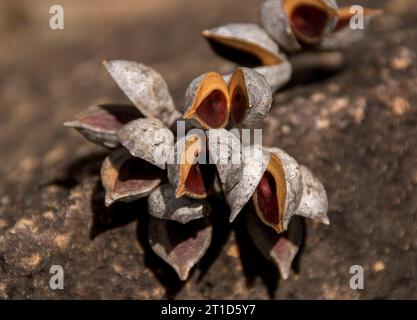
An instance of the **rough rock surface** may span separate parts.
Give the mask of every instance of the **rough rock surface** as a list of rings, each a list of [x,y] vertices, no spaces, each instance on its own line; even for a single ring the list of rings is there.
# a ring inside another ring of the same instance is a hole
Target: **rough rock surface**
[[[117,58],[135,60],[151,65],[165,76],[179,106],[190,79],[210,69],[228,71],[229,65],[212,53],[197,31],[234,21],[256,22],[261,1],[246,0],[222,1],[177,1],[144,1],[143,10],[127,10],[129,16],[122,20],[119,6],[113,11],[120,19],[98,19],[99,15],[112,15],[112,10],[91,11],[90,19],[81,20],[87,14],[72,8],[81,1],[62,1],[67,10],[65,30],[52,32],[48,27],[49,7],[40,4],[34,17],[30,10],[20,12],[19,2],[9,10],[18,18],[1,19],[0,38],[3,42],[0,55],[0,298],[132,298],[136,299],[185,298],[291,298],[417,298],[417,90],[417,8],[414,0],[364,1],[360,3],[384,7],[385,15],[377,20],[364,42],[347,50],[349,65],[342,72],[295,81],[277,94],[270,115],[264,122],[264,143],[281,147],[312,170],[323,182],[328,192],[331,226],[324,226],[306,220],[306,237],[302,251],[295,264],[295,271],[286,282],[280,280],[275,268],[258,253],[249,239],[242,218],[227,226],[228,210],[223,206],[214,207],[214,243],[185,285],[177,280],[175,273],[150,250],[146,234],[148,217],[144,200],[133,205],[117,204],[105,210],[103,190],[99,181],[99,167],[105,155],[103,150],[84,141],[78,134],[63,127],[63,122],[93,103],[127,101],[101,66],[101,60]],[[365,272],[365,290],[354,291],[349,286],[351,265],[363,265]],[[65,289],[53,291],[49,287],[51,265],[62,265],[65,271]]]

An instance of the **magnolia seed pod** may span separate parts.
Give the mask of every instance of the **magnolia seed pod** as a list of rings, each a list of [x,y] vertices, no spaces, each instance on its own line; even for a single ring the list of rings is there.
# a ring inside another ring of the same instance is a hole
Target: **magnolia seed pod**
[[[93,105],[84,110],[76,115],[73,120],[65,122],[63,126],[74,128],[82,134],[86,139],[103,146],[110,148],[115,148],[120,145],[117,136],[118,131],[127,123],[142,116],[140,112],[133,106],[127,105],[112,105]]]
[[[242,23],[235,23],[208,30],[203,31],[203,35],[209,42],[216,53],[230,60],[246,65],[272,65],[277,64],[284,60],[285,56],[279,50],[278,46],[270,37],[265,30],[256,24]]]
[[[213,182],[214,177],[211,166],[205,164],[201,164],[202,160],[206,161],[206,148],[205,133],[203,138],[196,134],[189,134],[176,142],[173,161],[167,165],[168,173],[168,179],[175,189],[175,194],[177,198],[184,196],[196,199],[202,199],[207,197],[207,194]]]
[[[125,94],[141,112],[144,116],[158,118],[169,127],[174,122],[181,117],[180,113],[176,110],[175,105],[169,91],[167,84],[161,75],[153,69],[143,64],[135,62],[122,60],[103,61],[103,63],[109,73]]]
[[[132,157],[127,150],[122,148],[114,151],[104,160],[101,170],[101,180],[105,190],[105,203],[107,207],[116,201],[130,202],[146,196],[160,184],[164,175],[164,171],[142,159]]]
[[[292,73],[292,68],[291,63],[287,60],[285,60],[280,63],[275,65],[257,67],[252,69],[255,71],[263,75],[267,81],[271,89],[272,94],[282,87],[290,80]],[[233,73],[228,74],[223,76],[223,77],[227,83],[230,83]]]
[[[234,124],[239,127],[250,127],[256,125],[258,122],[266,117],[272,105],[272,94],[270,86],[264,76],[250,68],[240,67],[235,70],[230,81],[229,88],[229,95],[231,98],[231,108],[230,106],[231,119]]]
[[[184,114],[183,118],[189,120],[194,126],[205,129],[225,127],[228,124],[230,104],[227,85],[223,78],[217,72],[210,72],[202,75],[193,80],[187,89],[185,99]]]
[[[223,192],[227,193],[242,179],[242,164],[243,158],[241,150],[242,147],[239,139],[231,132],[225,129],[212,129],[207,132],[208,142],[208,147],[211,163],[215,164]]]
[[[278,233],[284,232],[287,228],[292,216],[296,214],[298,215],[312,218],[324,223],[328,223],[327,212],[327,197],[324,188],[318,179],[313,176],[306,168],[300,166],[297,161],[282,150],[277,148],[266,149],[271,153],[270,160],[261,180],[254,193],[253,198],[255,209],[260,219],[267,225],[273,228]]]
[[[203,257],[210,245],[212,236],[212,227],[209,222],[208,218],[195,220],[185,224],[181,224],[176,222],[163,220],[151,217],[148,230],[149,242],[154,252],[172,267],[176,272],[181,280],[184,281],[188,279],[191,270],[199,261]]]
[[[200,200],[184,197],[176,198],[174,189],[171,184],[167,183],[167,184],[162,185],[152,191],[148,198],[148,210],[151,215],[156,218],[176,221],[185,224],[192,220],[199,219],[208,216],[211,211],[210,204],[205,200]]]
[[[323,38],[320,44],[320,49],[325,50],[335,50],[346,49],[354,43],[360,41],[364,36],[365,30],[369,25],[372,19],[383,12],[381,10],[366,8],[362,8],[363,12],[364,28],[358,28],[356,29],[349,27],[351,19],[357,12],[351,11],[351,7],[342,7],[338,12],[338,20],[332,32],[324,37]]]
[[[143,118],[131,122],[126,125],[119,131],[118,138],[121,144],[130,152],[132,156],[141,158],[162,169],[166,169],[166,163],[172,155],[174,146],[174,136],[171,130],[166,127],[159,119],[153,118]]]
[[[225,193],[226,201],[231,209],[229,221],[232,222],[251,198],[255,191],[267,167],[270,160],[270,155],[268,152],[264,152],[261,147],[257,145],[247,146],[242,148],[243,162],[241,165],[241,172],[238,174],[234,168],[230,173],[224,171],[224,175],[236,175],[240,178],[237,184],[229,191]],[[229,180],[234,180],[234,177],[228,177]]]
[[[246,225],[249,233],[255,245],[266,258],[276,264],[283,279],[288,279],[290,272],[292,263],[298,252],[303,240],[303,223],[301,217],[294,217],[289,224],[287,232],[280,234],[278,234],[268,227],[259,219],[255,213],[251,212],[246,216]]]
[[[319,43],[323,36],[331,32],[337,20],[337,3],[333,0],[268,0],[263,4],[261,12],[261,24],[278,44],[288,52],[300,51],[303,45],[315,45]]]

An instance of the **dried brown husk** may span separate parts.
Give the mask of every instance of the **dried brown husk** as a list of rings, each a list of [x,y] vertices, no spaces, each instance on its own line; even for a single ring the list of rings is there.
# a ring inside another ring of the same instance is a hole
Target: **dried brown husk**
[[[275,65],[285,60],[285,56],[279,50],[278,46],[270,37],[265,30],[256,24],[244,23],[234,23],[203,31],[203,35],[209,42],[218,54],[226,58],[239,63],[252,66],[257,65]]]
[[[156,218],[175,221],[184,224],[196,219],[204,218],[210,214],[211,210],[209,202],[204,199],[200,200],[183,197],[177,198],[175,195],[175,190],[171,184],[167,183],[160,186],[151,192],[148,198],[148,210],[151,215]]]
[[[249,233],[255,245],[267,259],[275,263],[278,268],[283,279],[287,279],[290,274],[292,264],[298,252],[303,240],[303,222],[301,217],[294,217],[291,221],[286,232],[281,234],[278,234],[264,224],[257,216],[254,212],[249,212],[246,218],[246,225]]]
[[[166,169],[166,163],[173,154],[174,150],[174,135],[171,130],[166,127],[159,119],[153,118],[143,118],[131,122],[124,126],[118,133],[118,138],[121,144],[135,157],[141,158],[162,169]]]
[[[227,85],[223,78],[217,72],[208,72],[198,77],[192,81],[187,90],[185,98],[184,113],[183,117],[191,122],[194,126],[205,129],[218,128],[222,128],[227,125],[229,118],[230,100],[229,98]]]
[[[206,155],[206,140],[205,133],[203,137],[197,134],[189,134],[176,142],[173,163],[169,163],[167,167],[168,171],[168,178],[170,182],[174,187],[176,196],[178,198],[185,196],[196,199],[201,199],[206,198],[209,191],[213,183],[214,178],[214,174],[212,166],[202,163],[198,159],[203,160],[207,162]]]
[[[235,70],[229,84],[229,94],[231,102],[230,106],[231,119],[234,124],[239,127],[252,127],[259,123],[258,122],[266,117],[272,105],[272,94],[270,86],[265,77],[261,74],[250,68],[240,67]]]
[[[144,160],[139,158],[132,157],[127,150],[122,148],[114,151],[104,160],[101,170],[101,179],[105,192],[105,203],[107,207],[116,201],[130,202],[144,197],[148,195],[163,181],[164,171]]]
[[[149,224],[149,241],[153,251],[173,268],[176,272],[181,280],[184,281],[188,279],[191,270],[200,260],[203,257],[210,245],[212,236],[212,227],[209,222],[208,218],[200,219],[192,221],[186,224],[181,224],[176,222],[158,219],[151,217]]]
[[[73,120],[65,122],[64,125],[68,127],[74,128],[82,134],[86,139],[103,146],[110,148],[115,148],[119,146],[117,135],[120,129],[127,123],[143,116],[134,106],[128,105],[104,104],[102,105],[93,105],[82,111],[75,116]]]
[[[122,60],[112,60],[110,61],[103,61],[103,63],[109,73],[125,94],[141,112],[145,117],[151,117],[158,118],[169,127],[182,115],[176,110],[174,102],[170,94],[167,84],[161,75],[152,68],[137,62]]]

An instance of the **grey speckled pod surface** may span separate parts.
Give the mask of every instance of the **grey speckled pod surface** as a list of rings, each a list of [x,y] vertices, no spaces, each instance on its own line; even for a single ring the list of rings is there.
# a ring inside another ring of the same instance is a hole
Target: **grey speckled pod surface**
[[[153,69],[143,64],[135,62],[122,60],[112,60],[110,61],[104,61],[103,64],[118,85],[126,95],[143,114],[148,117],[153,117],[161,119],[168,127],[182,115],[176,110],[172,97],[169,92],[167,84],[161,75]]]
[[[263,28],[255,24],[249,23],[233,23],[204,31],[203,35],[208,38],[219,38],[235,40],[241,41],[245,43],[251,44],[263,49],[276,58],[277,62],[281,61],[285,59],[285,55],[280,51],[278,46]]]
[[[237,69],[243,72],[243,75],[247,92],[248,103],[248,107],[244,116],[243,121],[238,125],[245,127],[252,127],[256,125],[259,121],[263,119],[267,116],[272,104],[272,94],[270,86],[265,77],[261,74],[252,69],[244,67],[241,67]]]
[[[234,220],[246,204],[251,198],[257,187],[268,165],[270,158],[270,154],[262,150],[262,147],[255,145],[253,146],[244,146],[243,151],[244,162],[242,165],[242,173],[239,182],[229,192],[225,194],[227,202],[231,210],[230,218],[229,219],[231,223]]]
[[[314,219],[326,225],[331,224],[327,215],[328,207],[328,201],[326,192],[322,184],[311,172],[307,167],[301,166],[301,172],[303,188],[303,192],[301,197],[299,206],[296,212],[297,215],[309,218]]]
[[[212,129],[207,132],[209,153],[212,161],[216,166],[220,181],[222,185],[222,188],[226,194],[242,179],[242,147],[239,139],[231,132],[225,129]]]
[[[198,200],[185,197],[176,198],[174,187],[168,183],[157,187],[148,197],[148,209],[150,214],[156,218],[176,221],[184,224],[192,220],[199,219],[207,216],[211,213],[210,204],[205,200]]]
[[[126,125],[119,131],[118,138],[120,142],[133,156],[141,158],[163,169],[166,169],[166,164],[173,152],[174,144],[174,135],[159,119],[153,118],[143,118],[131,122]]]

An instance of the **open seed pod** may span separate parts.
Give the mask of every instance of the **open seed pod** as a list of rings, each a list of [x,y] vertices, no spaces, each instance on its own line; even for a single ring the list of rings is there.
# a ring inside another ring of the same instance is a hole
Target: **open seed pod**
[[[267,0],[263,5],[261,11],[261,24],[275,41],[286,51],[290,52],[299,51],[303,45],[311,46],[319,44],[324,35],[328,34],[333,29],[337,19],[337,3],[333,0]]]
[[[296,214],[302,216],[312,218],[324,223],[328,224],[327,211],[327,196],[323,186],[320,181],[316,178],[304,167],[300,167],[297,161],[282,150],[277,148],[271,148],[267,149],[271,154],[270,160],[261,180],[254,193],[253,198],[255,209],[260,219],[267,225],[273,228],[278,233],[284,232],[287,228],[292,216]]]
[[[141,112],[144,116],[158,118],[169,127],[175,121],[181,117],[180,113],[176,109],[172,98],[169,92],[167,84],[161,75],[153,69],[143,64],[135,62],[122,60],[103,61],[103,63],[109,73],[125,94]]]
[[[163,220],[151,217],[149,224],[149,228],[148,232],[150,244],[154,252],[172,267],[176,272],[181,280],[184,281],[188,279],[190,271],[199,261],[203,257],[210,245],[212,236],[212,227],[209,222],[208,218],[195,220],[185,224],[181,224],[176,222]]]
[[[225,129],[212,129],[207,132],[208,142],[208,147],[211,163],[215,164],[218,174],[223,192],[227,194],[232,189],[238,184],[242,177],[242,163],[243,159],[242,150],[242,146],[239,139],[231,132]]]
[[[184,119],[190,120],[194,126],[205,129],[216,128],[221,128],[227,125],[229,118],[229,114],[230,104],[227,85],[223,78],[217,72],[210,72],[204,74],[193,80],[186,91],[184,111]]]
[[[126,125],[119,131],[118,138],[121,144],[135,157],[141,158],[165,170],[167,162],[174,152],[174,136],[171,130],[166,127],[159,119],[153,118],[143,118],[131,122]]]
[[[347,48],[354,43],[362,39],[365,33],[365,31],[371,22],[372,18],[382,13],[381,10],[367,8],[363,8],[364,29],[354,29],[349,27],[351,19],[355,14],[357,12],[351,11],[351,7],[342,7],[338,12],[338,20],[331,34],[326,35],[322,40],[320,44],[320,49],[325,50],[335,50]]]
[[[127,150],[122,148],[114,151],[104,160],[101,170],[101,180],[105,190],[105,203],[107,207],[116,201],[130,202],[146,196],[160,184],[164,175],[164,171],[142,159],[132,157]]]
[[[292,263],[298,252],[303,240],[303,223],[301,217],[294,217],[289,224],[287,232],[280,234],[278,234],[264,224],[254,212],[249,212],[246,218],[246,223],[247,229],[255,245],[267,259],[275,263],[278,268],[283,279],[288,279],[290,272]]]
[[[148,198],[148,210],[151,216],[161,219],[170,220],[185,224],[192,220],[199,219],[207,216],[210,214],[211,210],[209,202],[203,199],[201,200],[193,199],[186,197],[177,198],[175,195],[175,190],[171,184],[167,183],[167,184],[162,185],[152,191]]]
[[[93,105],[84,110],[76,115],[73,120],[64,123],[65,126],[74,128],[82,134],[86,139],[103,146],[110,148],[115,148],[120,145],[117,137],[117,133],[125,124],[142,116],[140,112],[133,106],[127,105],[115,105],[110,104],[106,105]]]
[[[226,200],[231,210],[229,221],[232,222],[234,220],[251,198],[255,191],[267,167],[270,160],[270,154],[263,151],[261,146],[256,145],[252,146],[246,146],[242,148],[243,162],[241,165],[241,173],[237,173],[235,168],[231,167],[230,173],[225,170],[224,175],[239,175],[240,178],[237,184],[229,191],[225,193]],[[235,180],[229,177],[226,179]]]
[[[196,199],[202,199],[207,197],[208,192],[213,184],[214,176],[211,165],[201,164],[203,157],[206,164],[206,137],[202,137],[196,134],[189,134],[176,142],[173,163],[169,163],[167,167],[168,171],[168,179],[175,189],[175,194],[177,198],[184,196]]]
[[[241,64],[250,66],[269,65],[273,65],[278,64],[286,58],[279,50],[278,46],[270,37],[265,30],[255,24],[243,23],[235,23],[208,30],[203,31],[203,35],[209,42],[216,53],[228,59]]]
[[[272,94],[270,86],[264,76],[252,69],[243,67],[235,69],[229,84],[229,94],[231,98],[231,105],[230,109],[232,122],[239,127],[250,127],[256,125],[258,122],[266,117],[272,104]]]

